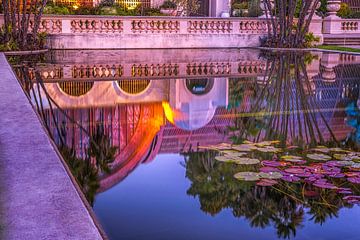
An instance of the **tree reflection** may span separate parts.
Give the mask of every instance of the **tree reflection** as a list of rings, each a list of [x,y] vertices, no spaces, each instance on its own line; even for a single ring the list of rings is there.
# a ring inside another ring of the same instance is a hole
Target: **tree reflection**
[[[111,145],[110,137],[105,134],[103,124],[99,122],[95,124],[95,131],[91,135],[83,126],[79,124],[62,109],[57,104],[50,96],[47,91],[39,72],[29,71],[28,66],[24,66],[18,69],[18,75],[21,80],[23,87],[29,98],[34,100],[38,114],[42,119],[45,127],[50,137],[57,145],[62,156],[90,204],[93,205],[96,194],[100,186],[99,175],[110,173],[110,165],[114,162],[117,148]],[[86,135],[88,139],[88,144],[85,151],[85,154],[81,155],[77,152],[73,137],[70,144],[65,140],[68,139],[67,129],[64,122],[59,122],[59,113],[65,119],[80,128],[82,133]],[[50,130],[53,126],[55,129],[55,134]],[[43,106],[48,103],[48,110]],[[42,91],[45,95],[41,94]]]
[[[327,220],[338,216],[339,208],[348,207],[352,206],[343,200],[343,196],[334,190],[317,188],[303,181],[292,183],[282,181],[271,187],[256,186],[253,182],[239,181],[233,177],[235,173],[249,171],[258,172],[259,166],[240,165],[221,162],[214,159],[218,152],[210,150],[195,152],[184,153],[185,158],[186,176],[192,183],[186,194],[199,198],[201,210],[213,216],[225,209],[232,209],[233,216],[238,218],[245,217],[249,222],[250,226],[262,228],[272,226],[276,228],[278,238],[290,238],[296,235],[297,229],[302,226],[305,219],[305,213],[310,216],[310,220],[317,224],[322,224]],[[280,146],[285,147],[285,153],[253,153],[257,159],[271,159],[278,158],[283,154],[302,155],[302,150],[321,145],[329,145],[341,146],[329,125],[321,108],[314,97],[314,82],[307,76],[306,63],[311,57],[304,55],[284,54],[280,55],[269,55],[269,68],[267,75],[251,87],[247,92],[235,91],[243,100],[245,95],[250,103],[250,110],[246,111],[239,105],[233,110],[236,115],[233,126],[229,128],[228,133],[232,143],[238,144],[246,140],[257,142],[261,140],[280,140]],[[333,180],[342,186],[352,188],[354,194],[359,194],[359,190],[352,184],[340,178]],[[330,140],[324,137],[325,132],[329,134]],[[237,89],[246,89],[237,85]],[[288,149],[286,147],[296,145]]]

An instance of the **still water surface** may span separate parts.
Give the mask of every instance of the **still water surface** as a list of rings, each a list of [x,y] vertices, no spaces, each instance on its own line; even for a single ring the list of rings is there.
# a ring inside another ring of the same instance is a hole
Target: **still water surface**
[[[173,50],[159,51],[120,51],[116,52],[92,51],[68,51],[52,52],[36,62],[26,60],[14,65],[25,90],[38,110],[51,136],[76,174],[81,176],[79,181],[110,239],[349,239],[359,239],[360,161],[359,147],[360,137],[360,68],[358,56],[325,53],[291,54],[274,54],[240,50]],[[85,159],[93,163],[99,158],[103,160],[97,167],[103,171],[91,172],[91,165],[80,166],[77,161]],[[233,176],[241,171],[240,180]]]

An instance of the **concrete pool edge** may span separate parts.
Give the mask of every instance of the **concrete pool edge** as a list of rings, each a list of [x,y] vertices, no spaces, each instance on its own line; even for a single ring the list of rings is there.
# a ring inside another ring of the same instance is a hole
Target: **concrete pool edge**
[[[49,138],[38,116],[30,103],[6,59],[4,54],[0,52],[0,73],[2,84],[0,91],[0,140],[1,145],[0,152],[0,157],[2,168],[0,174],[0,179],[3,185],[3,192],[0,196],[0,202],[3,219],[2,231],[6,239],[41,239],[45,238],[58,239],[108,239],[105,234],[76,182],[54,144]],[[18,160],[22,160],[20,165]]]

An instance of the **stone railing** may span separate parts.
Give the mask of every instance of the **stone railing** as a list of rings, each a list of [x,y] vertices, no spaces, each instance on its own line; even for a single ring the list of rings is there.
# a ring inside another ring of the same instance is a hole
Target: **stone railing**
[[[342,20],[341,25],[341,30],[345,31],[343,32],[347,32],[358,31],[359,33],[359,25],[360,21],[359,19],[356,19],[352,20]]]
[[[257,18],[204,18],[195,17],[191,18],[187,17],[145,17],[111,16],[91,16],[59,15],[44,15],[41,23],[40,30],[50,34],[73,33],[119,33],[128,34],[149,33],[160,34],[167,33],[194,34],[239,34],[243,33],[260,34],[265,34],[267,31],[267,24],[266,20]],[[0,15],[0,25],[3,20],[3,15]],[[32,24],[29,25],[31,29]]]
[[[325,18],[323,22],[323,33],[326,34],[359,34],[360,32],[359,26],[360,24],[360,19],[343,19],[339,18],[333,19],[329,18]]]

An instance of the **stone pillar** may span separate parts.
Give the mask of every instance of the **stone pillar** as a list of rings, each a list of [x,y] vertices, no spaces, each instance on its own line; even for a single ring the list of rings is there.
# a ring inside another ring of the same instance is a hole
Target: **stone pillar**
[[[324,23],[323,27],[324,31],[324,34],[331,34],[342,33],[341,28],[341,18],[336,15],[337,13],[340,9],[341,0],[329,0],[328,2],[327,9],[329,13],[329,17],[328,15],[324,20]]]
[[[228,17],[230,16],[231,6],[231,0],[209,0],[210,9],[209,13],[210,17]]]
[[[336,75],[334,69],[339,63],[339,54],[329,53],[323,53],[321,59],[321,66],[325,67],[324,68],[324,70],[321,76],[323,81],[329,83],[335,82],[336,80]]]
[[[316,43],[316,45],[320,45],[323,44],[323,40],[322,27],[323,21],[321,17],[319,17],[315,12],[311,20],[309,27],[309,32],[312,32],[314,35],[315,36],[320,38],[320,42],[318,43]],[[317,9],[320,7],[321,3],[319,2],[317,6],[314,7]],[[311,12],[310,10],[307,14],[309,16]],[[312,1],[312,5],[313,7],[314,1],[314,0]],[[312,7],[311,8],[308,9],[312,9]]]

